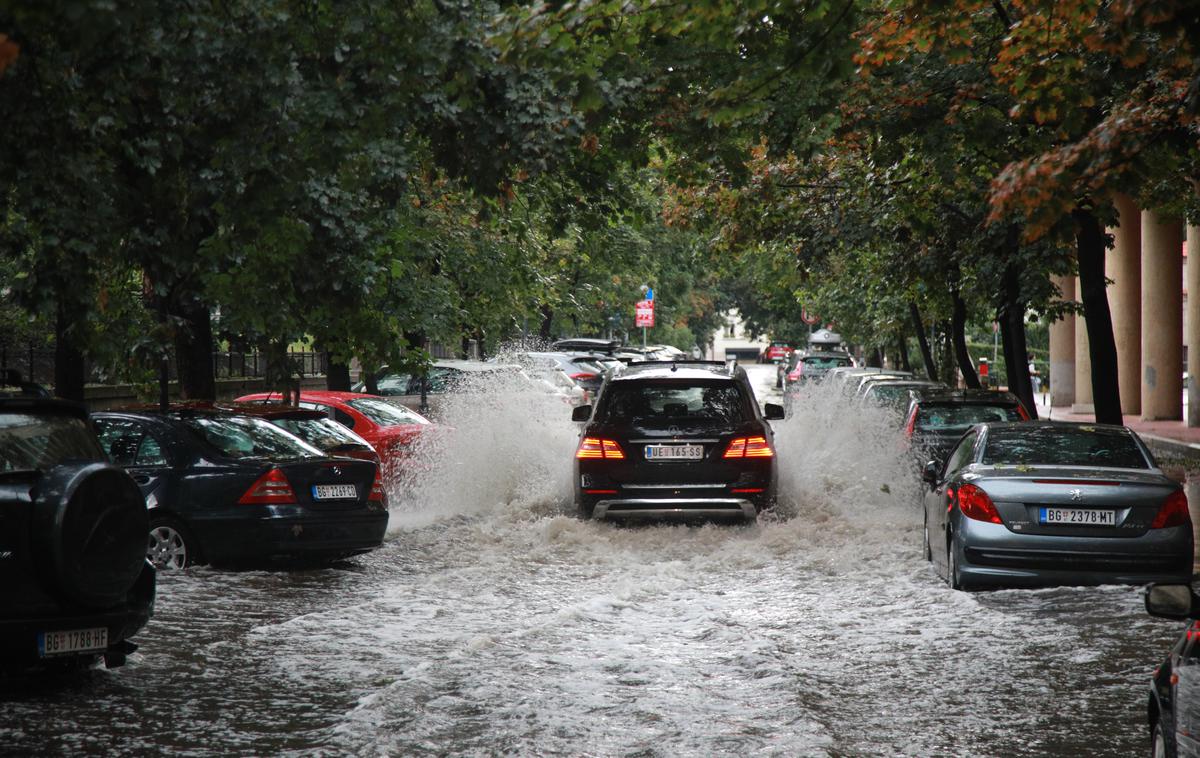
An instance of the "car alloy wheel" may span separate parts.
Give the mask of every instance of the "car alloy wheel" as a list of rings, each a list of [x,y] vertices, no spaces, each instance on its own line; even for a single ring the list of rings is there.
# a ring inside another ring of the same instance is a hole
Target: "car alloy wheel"
[[[1151,758],[1165,758],[1169,755],[1165,737],[1163,733],[1161,719],[1155,723],[1152,731]]]
[[[164,570],[181,570],[195,563],[195,556],[190,547],[190,538],[186,537],[183,527],[171,519],[152,519],[149,534],[146,558],[157,568]]]

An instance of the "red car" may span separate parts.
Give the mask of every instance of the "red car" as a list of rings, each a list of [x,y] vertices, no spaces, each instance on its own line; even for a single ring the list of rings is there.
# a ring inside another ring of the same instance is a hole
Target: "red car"
[[[409,457],[412,444],[422,432],[430,428],[430,421],[415,411],[388,402],[377,396],[362,393],[327,391],[301,391],[299,407],[322,411],[369,442],[380,457],[385,479],[391,482],[400,473],[404,460]],[[281,401],[278,392],[251,394],[238,398],[236,402],[264,403]]]
[[[790,357],[794,351],[794,348],[782,342],[774,342],[762,352],[761,362],[768,363],[779,361],[784,361]]]

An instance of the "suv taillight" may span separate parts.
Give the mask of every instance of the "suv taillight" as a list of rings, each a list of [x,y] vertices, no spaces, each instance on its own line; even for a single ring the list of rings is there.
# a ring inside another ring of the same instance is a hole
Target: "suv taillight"
[[[616,441],[608,439],[584,437],[575,456],[580,459],[595,459],[620,460],[625,458],[623,451]]]
[[[277,468],[272,468],[262,475],[243,495],[238,501],[239,504],[297,504],[295,493],[283,472]]]
[[[752,436],[732,439],[723,456],[725,458],[773,457],[774,453],[764,436]]]
[[[914,407],[910,414],[906,424],[905,431],[906,438],[912,439],[915,429],[918,412],[918,408]]]
[[[971,484],[963,484],[958,491],[958,505],[961,512],[969,518],[976,520],[999,524],[1003,523],[990,497],[980,488]]]
[[[1166,499],[1151,525],[1152,529],[1164,528],[1184,525],[1189,522],[1188,501],[1183,491],[1176,491]]]

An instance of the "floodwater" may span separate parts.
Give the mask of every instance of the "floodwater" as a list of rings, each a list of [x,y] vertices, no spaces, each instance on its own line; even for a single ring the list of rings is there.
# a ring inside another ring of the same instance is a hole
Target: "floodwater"
[[[158,610],[126,667],[63,680],[9,682],[0,693],[0,752],[17,754],[342,755],[435,755],[1128,756],[1146,749],[1145,707],[1149,678],[1181,628],[1145,615],[1139,587],[1102,587],[969,594],[950,591],[922,558],[914,482],[888,420],[815,393],[785,422],[776,422],[783,513],[745,526],[655,526],[626,528],[577,520],[569,507],[570,459],[576,439],[568,407],[553,399],[498,395],[460,397],[445,411],[449,427],[411,480],[396,485],[388,543],[377,552],[325,570],[230,572],[202,568],[160,577]],[[763,399],[772,399],[773,367],[750,367]]]

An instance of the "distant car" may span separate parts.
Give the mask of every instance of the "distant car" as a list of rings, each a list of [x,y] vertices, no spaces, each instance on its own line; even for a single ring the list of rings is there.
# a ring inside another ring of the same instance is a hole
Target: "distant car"
[[[927,380],[909,379],[885,379],[866,385],[862,391],[862,397],[864,402],[875,404],[895,413],[898,419],[902,420],[910,402],[910,390],[919,390],[950,389],[943,384]]]
[[[529,371],[544,371],[555,370],[562,371],[578,386],[585,390],[589,396],[594,396],[599,389],[606,362],[616,362],[606,356],[588,353],[533,351],[526,351],[504,356]]]
[[[438,360],[429,368],[426,376],[407,372],[391,372],[387,366],[382,367],[376,383],[379,396],[385,397],[391,402],[403,405],[415,411],[422,412],[423,394],[430,418],[437,418],[441,413],[441,407],[446,394],[462,390],[471,391],[477,389],[491,377],[503,381],[506,375],[514,380],[519,379],[520,366],[482,361],[454,360]],[[355,393],[365,393],[367,389],[365,382],[360,382],[352,387]]]
[[[768,363],[780,361],[785,361],[794,353],[794,348],[790,345],[784,342],[772,342],[768,347],[764,349],[761,355],[760,362],[764,363]]]
[[[1193,537],[1187,499],[1180,484],[1164,475],[1141,440],[1127,427],[1045,422],[976,424],[961,438],[944,461],[930,460],[924,468],[924,554],[954,589],[1188,581],[1192,573]]]
[[[850,368],[854,366],[852,357],[848,353],[838,352],[823,352],[795,354],[789,362],[790,368],[784,375],[780,383],[785,390],[790,388],[794,389],[805,382],[817,380],[821,380],[831,369],[840,368]]]
[[[24,669],[28,667],[82,667],[102,657],[108,667],[120,666],[136,647],[130,640],[150,619],[155,601],[156,570],[146,561],[147,508],[136,484],[125,471],[108,463],[90,427],[84,407],[58,400],[31,399],[0,399],[0,669]]]
[[[610,355],[621,346],[621,342],[617,340],[598,338],[573,337],[556,340],[551,346],[556,351],[578,351]]]
[[[382,468],[384,481],[390,483],[401,475],[412,454],[414,445],[421,435],[432,428],[429,420],[414,410],[386,402],[378,396],[349,392],[304,390],[299,395],[298,408],[311,411],[319,411],[367,442],[377,455]],[[238,403],[265,404],[278,407],[281,396],[277,393],[256,393],[237,398]],[[342,455],[342,450],[330,449],[327,453]]]
[[[752,518],[775,502],[776,468],[773,435],[768,420],[783,418],[783,407],[767,403],[765,416],[760,413],[744,370],[711,361],[636,363],[608,374],[596,405],[576,407],[572,419],[583,423],[575,459],[575,500],[582,517],[595,519],[658,518],[709,519]]]
[[[1200,755],[1200,601],[1189,584],[1151,584],[1145,589],[1144,600],[1147,612],[1154,616],[1188,622],[1161,665],[1154,669],[1147,704],[1147,723],[1151,757]]]
[[[221,409],[185,405],[162,412],[143,409],[92,413],[92,422],[109,459],[131,472],[150,508],[147,556],[158,568],[181,569],[198,562],[225,565],[269,564],[284,561],[324,563],[373,550],[381,546],[388,519],[387,502],[378,466],[370,461],[331,457],[262,418]]]
[[[1030,416],[1017,397],[1009,392],[982,390],[929,388],[909,391],[909,403],[904,415],[904,433],[909,442],[911,451],[919,466],[931,459],[944,460],[962,435],[977,423],[1030,420]]]
[[[898,380],[909,380],[914,378],[911,372],[885,370],[877,374],[868,375],[857,377],[857,381],[852,383],[852,393],[855,398],[862,398],[866,391],[868,389],[875,384]]]

